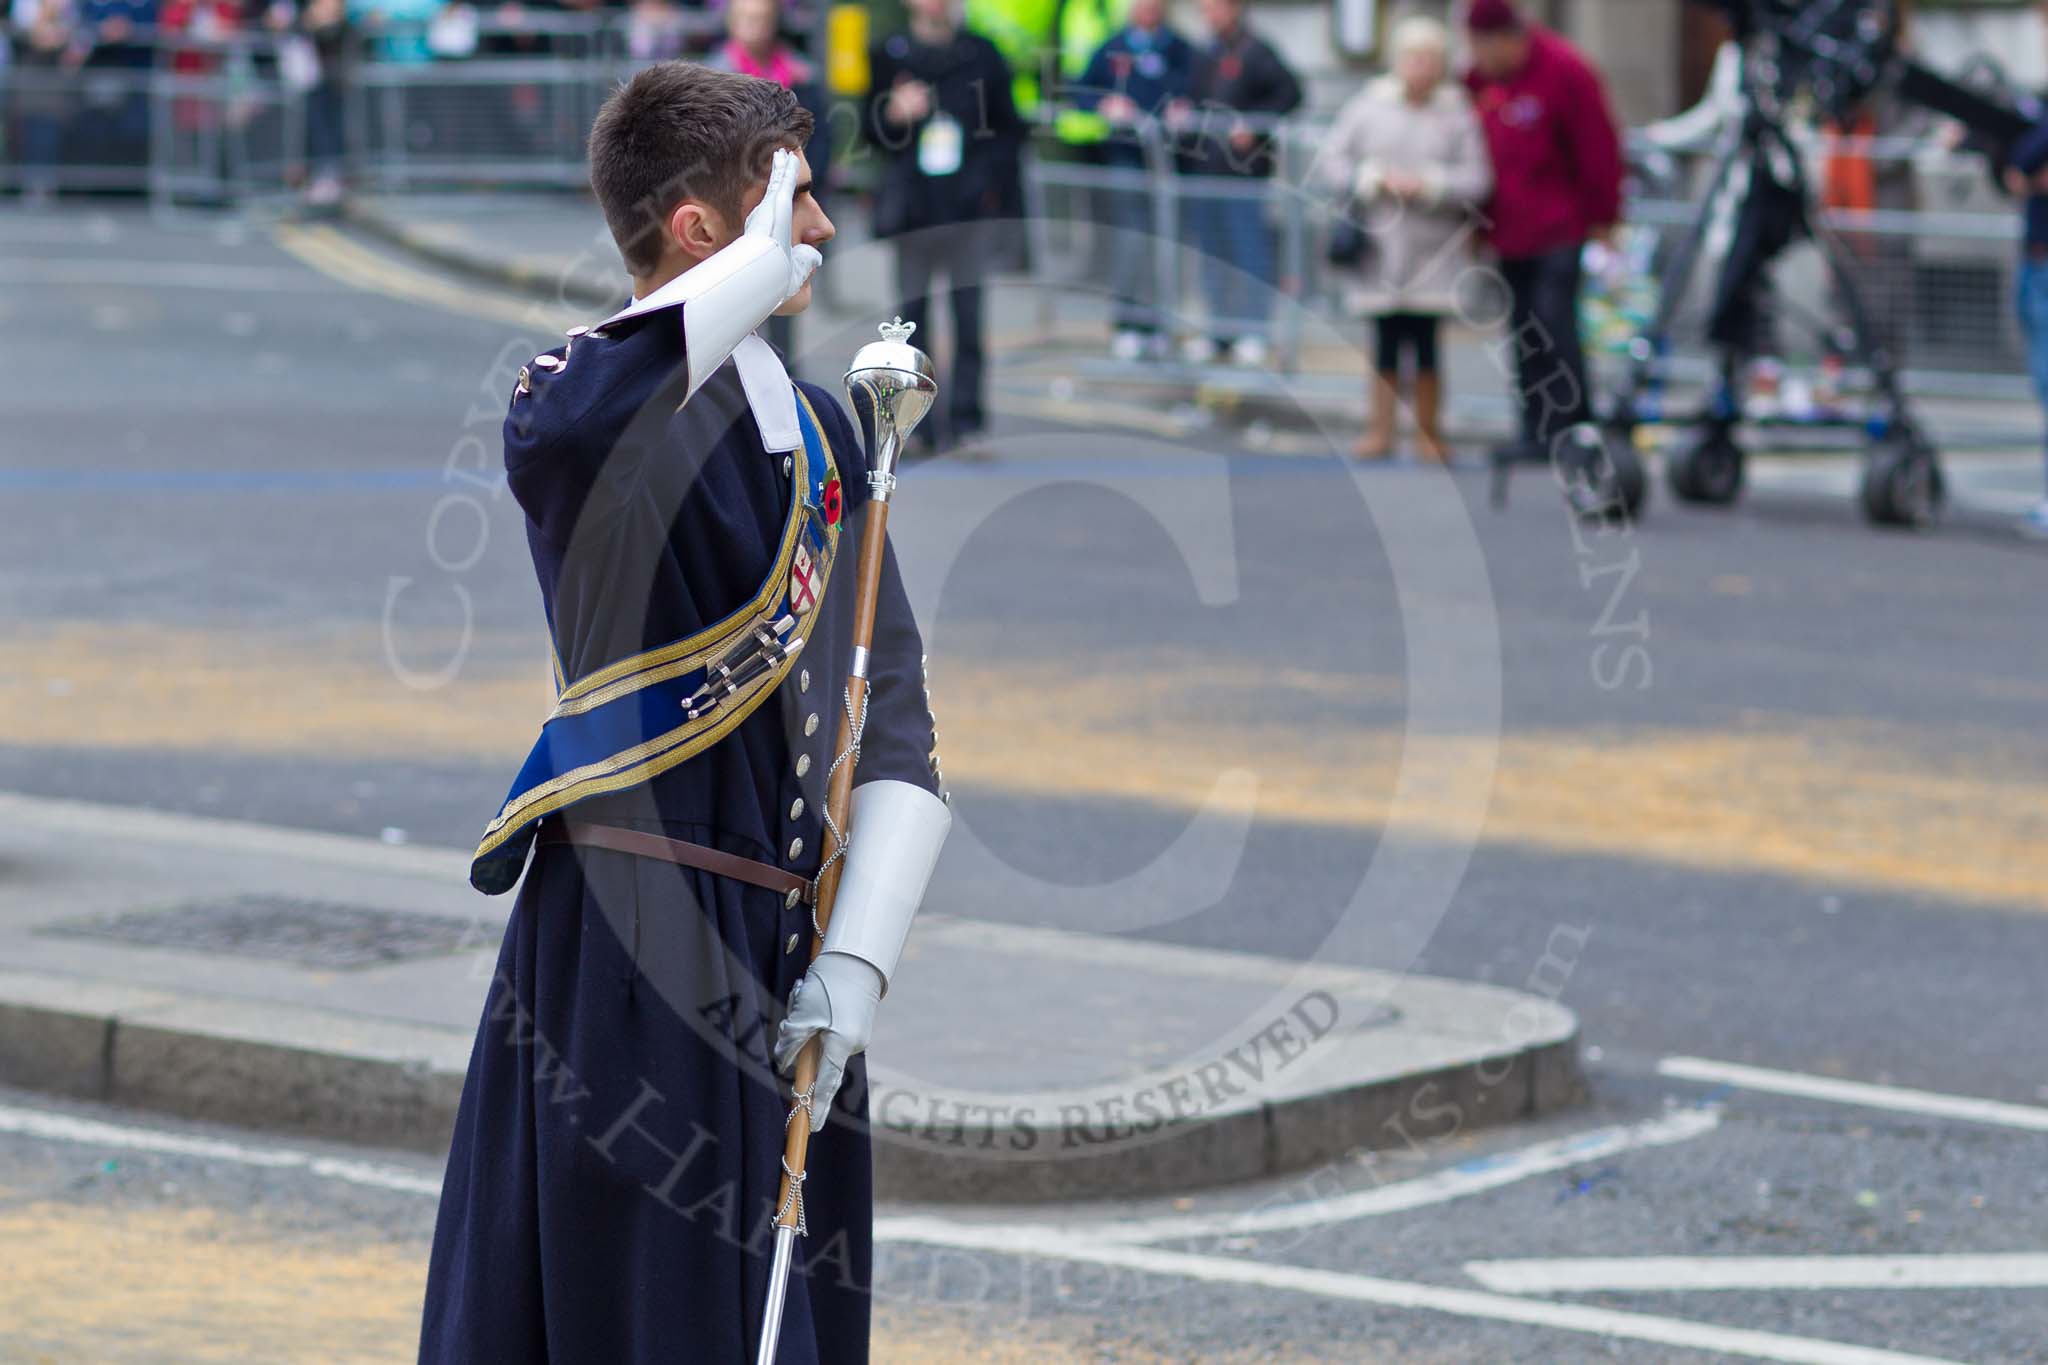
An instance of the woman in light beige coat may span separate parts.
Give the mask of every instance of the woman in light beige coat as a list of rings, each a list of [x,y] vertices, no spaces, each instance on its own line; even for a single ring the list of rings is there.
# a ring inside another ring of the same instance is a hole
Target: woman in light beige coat
[[[1455,310],[1454,289],[1479,237],[1477,212],[1492,190],[1492,174],[1480,125],[1461,86],[1449,79],[1449,36],[1443,25],[1425,17],[1403,19],[1392,31],[1392,73],[1374,80],[1342,109],[1319,163],[1330,188],[1347,197],[1347,211],[1357,214],[1369,238],[1366,257],[1348,292],[1352,310],[1375,321],[1375,373],[1370,382],[1368,428],[1353,452],[1361,459],[1384,459],[1392,450],[1403,355],[1413,359],[1416,442],[1423,457],[1443,461],[1438,335],[1442,318]]]

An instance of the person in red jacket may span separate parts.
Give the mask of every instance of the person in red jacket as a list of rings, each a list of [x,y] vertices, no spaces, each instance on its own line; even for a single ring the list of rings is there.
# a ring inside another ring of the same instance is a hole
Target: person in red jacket
[[[1465,78],[1485,134],[1495,174],[1488,233],[1512,296],[1510,347],[1517,364],[1521,439],[1496,457],[1548,460],[1559,437],[1593,415],[1577,312],[1586,240],[1607,238],[1620,217],[1623,164],[1620,136],[1600,76],[1565,38],[1524,18],[1512,0],[1471,0],[1467,14],[1474,64]]]

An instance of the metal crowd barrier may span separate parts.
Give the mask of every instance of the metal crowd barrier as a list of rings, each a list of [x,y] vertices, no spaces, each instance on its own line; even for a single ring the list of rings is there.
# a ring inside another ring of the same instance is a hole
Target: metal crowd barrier
[[[139,29],[117,46],[102,45],[80,70],[35,60],[22,34],[0,77],[0,188],[35,195],[77,191],[146,192],[160,208],[194,203],[254,206],[289,197],[318,173],[308,132],[325,117],[338,122],[339,161],[350,183],[395,189],[425,184],[570,186],[585,183],[583,142],[595,111],[614,84],[651,60],[706,51],[722,27],[719,15],[683,10],[653,25],[634,17],[532,14],[509,26],[482,15],[451,32],[426,22],[357,27],[340,59],[309,78],[286,51],[294,35],[257,31],[204,38],[179,31]]]
[[[1314,298],[1323,293],[1318,246],[1330,208],[1308,183],[1314,136],[1308,124],[1251,115],[1242,121],[1257,135],[1275,138],[1280,165],[1271,179],[1184,171],[1180,154],[1194,135],[1150,117],[1117,132],[1118,139],[1138,152],[1142,166],[1104,164],[1095,153],[1102,143],[1075,145],[1062,140],[1056,111],[1047,111],[1034,126],[1026,160],[1025,195],[1028,240],[1035,279],[1067,293],[1102,298],[1115,234],[1143,231],[1151,245],[1149,298],[1169,338],[1190,336],[1206,328],[1199,284],[1201,262],[1194,219],[1208,204],[1249,200],[1261,204],[1273,235],[1274,287],[1281,294]],[[1303,335],[1299,310],[1276,307],[1264,334],[1280,367],[1291,370],[1297,364]],[[1041,323],[1049,329],[1057,324],[1061,300],[1054,291],[1040,292]]]
[[[350,183],[394,190],[433,185],[582,186],[586,129],[608,90],[648,60],[710,45],[719,17],[686,10],[660,29],[627,18],[539,14],[511,28],[477,18],[465,60],[428,57],[436,35],[415,25],[357,31],[358,48],[310,89],[303,74],[288,80],[280,34],[246,33],[205,42],[189,34],[138,31],[124,47],[102,49],[78,72],[16,58],[0,75],[0,187],[38,192],[119,189],[147,192],[158,205],[287,203],[312,177],[307,139],[315,122],[340,118],[340,166]],[[1339,205],[1317,168],[1325,122],[1246,118],[1253,131],[1277,138],[1279,165],[1271,179],[1186,174],[1175,156],[1182,134],[1148,119],[1127,132],[1140,153],[1137,167],[1104,164],[1089,148],[1064,141],[1053,110],[1034,128],[1025,181],[1030,257],[1048,316],[1084,294],[1100,296],[1116,231],[1143,231],[1150,241],[1150,293],[1170,324],[1185,332],[1202,327],[1201,262],[1191,240],[1190,219],[1201,203],[1252,198],[1262,203],[1276,252],[1275,289],[1317,312],[1336,315],[1345,277],[1326,264],[1322,243]],[[2024,381],[2024,348],[2012,307],[2019,209],[1993,186],[1980,160],[1921,139],[1866,145],[1875,181],[1906,193],[1905,207],[1823,214],[1848,243],[1886,341],[1921,388],[2015,392]],[[1638,136],[1628,220],[1642,264],[1653,265],[1693,217],[1702,156],[1659,152]],[[1786,322],[1788,361],[1840,310],[1812,251],[1795,251],[1778,268],[1775,306]],[[1301,363],[1303,309],[1280,306],[1268,337],[1276,363],[1291,370]],[[1704,362],[1698,327],[1712,272],[1703,272],[1678,327],[1679,360]],[[1634,314],[1614,303],[1593,313],[1595,356],[1624,346]],[[1826,145],[1816,136],[1806,144],[1818,184]]]
[[[1863,210],[1822,209],[1819,220],[1851,248],[1855,277],[1888,347],[1916,389],[1968,396],[2023,396],[2027,384],[2025,348],[2013,304],[2020,208],[1995,187],[1981,158],[1920,139],[1870,141],[1861,148],[1886,193],[1907,193],[1911,207]],[[1129,131],[1143,149],[1143,169],[1100,165],[1060,141],[1051,115],[1034,131],[1026,194],[1036,277],[1072,298],[1103,292],[1106,239],[1118,219],[1105,207],[1121,196],[1147,205],[1146,229],[1157,244],[1153,290],[1184,335],[1204,326],[1198,260],[1189,243],[1187,205],[1209,196],[1261,198],[1278,253],[1277,290],[1325,317],[1340,318],[1347,273],[1328,265],[1324,249],[1330,225],[1346,207],[1325,183],[1317,163],[1328,124],[1312,119],[1246,121],[1280,137],[1280,165],[1270,181],[1190,175],[1176,171],[1172,132],[1149,119]],[[1639,269],[1618,298],[1598,280],[1589,281],[1588,338],[1596,366],[1617,365],[1655,303],[1655,270],[1700,209],[1694,195],[1703,157],[1661,155],[1635,136],[1622,245]],[[1801,246],[1778,263],[1773,299],[1778,357],[1791,366],[1816,366],[1846,314],[1815,250]],[[1674,368],[1703,377],[1711,368],[1702,330],[1714,271],[1698,272],[1674,333]],[[1303,308],[1277,307],[1271,337],[1276,361],[1285,369],[1300,365]],[[1820,185],[1827,147],[1816,135],[1807,147],[1815,183]],[[1041,322],[1050,328],[1067,299],[1041,293]]]

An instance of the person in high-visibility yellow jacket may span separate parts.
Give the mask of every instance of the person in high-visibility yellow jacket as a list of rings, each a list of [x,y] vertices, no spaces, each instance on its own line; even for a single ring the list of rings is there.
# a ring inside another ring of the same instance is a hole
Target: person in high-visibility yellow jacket
[[[1129,22],[1130,0],[1060,0],[1058,11],[1059,70],[1063,85],[1071,86],[1082,78],[1097,51]],[[1064,108],[1055,116],[1054,127],[1059,140],[1070,145],[1094,147],[1107,141],[1111,131],[1109,122],[1091,109]]]
[[[1011,70],[1013,101],[1020,113],[1031,119],[1046,99],[1058,97],[1059,92],[1041,89],[1048,71],[1047,54],[1055,55],[1049,71],[1063,84],[1078,79],[1100,46],[1127,22],[1129,0],[965,0],[964,21],[967,28],[993,42]],[[1068,109],[1055,115],[1054,126],[1061,141],[1076,144],[1097,144],[1108,136],[1108,125],[1095,114]]]
[[[1012,73],[1013,102],[1019,113],[1029,118],[1035,114],[1041,99],[1041,56],[1051,44],[1062,0],[965,0],[963,19],[966,28],[993,43]]]

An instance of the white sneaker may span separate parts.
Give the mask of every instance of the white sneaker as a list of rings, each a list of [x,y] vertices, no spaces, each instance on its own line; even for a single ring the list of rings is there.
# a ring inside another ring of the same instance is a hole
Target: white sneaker
[[[1138,360],[1143,356],[1145,349],[1145,338],[1141,333],[1133,329],[1125,329],[1114,332],[1110,344],[1110,351],[1113,358],[1120,361],[1129,362]]]
[[[1245,336],[1236,340],[1231,347],[1231,359],[1234,364],[1246,368],[1262,368],[1267,364],[1268,348],[1263,338],[1256,336]]]
[[[2048,539],[2048,500],[2043,500],[2020,522],[2020,529],[2023,535],[2036,539]]]
[[[1189,364],[1204,365],[1214,362],[1217,354],[1217,347],[1212,339],[1204,335],[1197,335],[1187,338],[1181,345],[1182,358]]]

